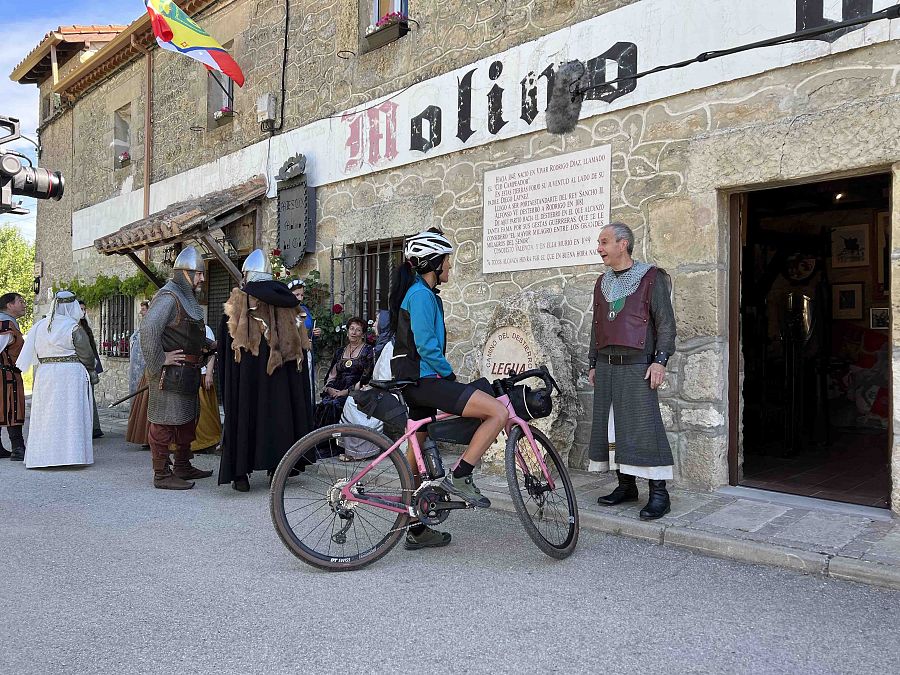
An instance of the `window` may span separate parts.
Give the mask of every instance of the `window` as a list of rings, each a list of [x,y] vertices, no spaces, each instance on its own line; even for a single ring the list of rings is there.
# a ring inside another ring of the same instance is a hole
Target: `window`
[[[133,329],[134,298],[126,295],[116,295],[102,301],[100,309],[100,337],[98,347],[101,355],[128,358],[130,339]]]
[[[378,309],[387,309],[391,274],[395,265],[402,263],[403,238],[350,244],[344,246],[338,255],[333,250],[332,261],[332,291],[334,295],[333,301],[345,305],[352,316],[375,320]]]
[[[220,72],[209,70],[207,81],[207,106],[209,121],[209,128],[213,129],[217,127],[230,122],[234,114],[234,83],[232,79]],[[229,42],[222,46],[229,52],[233,49],[233,42]]]
[[[408,0],[369,0],[373,3],[372,18],[372,23],[376,23],[379,19],[387,14],[396,12],[408,17]]]
[[[362,0],[360,7],[360,21],[364,37],[363,48],[367,50],[376,49],[400,38],[408,32],[408,4],[407,0]]]
[[[129,104],[114,112],[114,127],[113,142],[114,164],[116,168],[122,168],[129,165],[131,160],[131,105]]]

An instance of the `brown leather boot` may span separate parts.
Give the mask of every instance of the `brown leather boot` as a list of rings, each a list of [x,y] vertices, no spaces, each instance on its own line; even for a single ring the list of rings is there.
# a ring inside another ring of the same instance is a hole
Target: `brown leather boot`
[[[153,458],[153,465],[154,473],[153,484],[156,489],[183,490],[187,490],[194,487],[194,483],[185,480],[173,474],[169,467],[168,458]]]
[[[176,477],[186,480],[200,479],[212,476],[213,471],[205,471],[192,466],[190,460],[193,456],[189,449],[180,449],[175,452],[173,473]]]

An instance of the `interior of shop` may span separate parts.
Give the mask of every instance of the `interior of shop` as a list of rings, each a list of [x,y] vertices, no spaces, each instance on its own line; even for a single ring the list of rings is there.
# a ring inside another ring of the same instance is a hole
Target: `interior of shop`
[[[743,231],[740,314],[743,383],[741,485],[816,498],[884,508],[889,507],[891,426],[890,174],[845,179],[753,192],[748,195]]]

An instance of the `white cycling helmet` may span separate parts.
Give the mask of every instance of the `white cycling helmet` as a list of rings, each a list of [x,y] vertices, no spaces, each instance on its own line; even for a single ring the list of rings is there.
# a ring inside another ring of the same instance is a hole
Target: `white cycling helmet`
[[[406,240],[404,248],[404,255],[420,274],[438,270],[441,266],[445,257],[453,252],[453,244],[439,231],[427,230],[412,236]]]

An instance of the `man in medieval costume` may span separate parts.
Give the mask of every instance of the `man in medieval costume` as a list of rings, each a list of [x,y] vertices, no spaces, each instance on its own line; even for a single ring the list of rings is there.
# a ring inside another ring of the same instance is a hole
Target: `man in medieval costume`
[[[194,439],[199,407],[200,368],[207,354],[215,345],[206,339],[204,316],[195,294],[204,282],[206,265],[199,252],[190,245],[182,250],[174,263],[172,277],[155,295],[141,325],[141,349],[146,365],[145,370],[149,387],[148,418],[148,440],[151,447],[154,487],[161,489],[184,490],[194,487],[193,479],[210,477],[213,473],[195,468],[190,461],[193,457],[190,447]],[[169,456],[174,450],[174,466],[170,469]]]
[[[0,459],[10,458],[14,461],[23,461],[25,453],[25,444],[23,434],[23,427],[25,419],[25,404],[24,387],[21,372],[15,364],[23,347],[24,339],[18,321],[27,311],[25,300],[19,293],[7,293],[0,296],[0,429],[6,427],[11,447],[11,452],[4,449],[0,434]]]
[[[23,372],[35,367],[27,451],[24,464],[28,469],[75,465],[89,465],[93,463],[92,427],[93,417],[93,384],[97,381],[95,356],[88,337],[80,323],[83,312],[73,293],[66,291],[56,293],[49,315],[36,323],[27,335],[16,365]]]
[[[243,492],[249,491],[249,473],[264,469],[271,475],[288,449],[311,429],[308,400],[309,394],[307,363],[304,352],[310,348],[308,334],[297,329],[300,302],[284,284],[274,280],[270,261],[261,249],[254,250],[243,264],[243,287],[234,289],[225,305],[219,329],[220,342],[218,360],[225,417],[218,483],[223,484],[231,482],[234,489]]]
[[[636,477],[648,478],[650,498],[639,514],[642,521],[660,518],[671,510],[666,484],[673,476],[673,457],[662,420],[658,400],[658,388],[664,381],[668,359],[675,349],[676,329],[671,297],[671,282],[665,271],[643,262],[633,260],[634,236],[630,228],[618,222],[602,227],[598,241],[598,252],[609,269],[599,277],[594,288],[593,321],[589,352],[589,379],[594,386],[593,424],[589,451],[590,471],[617,470],[618,485],[612,493],[597,499],[600,505],[614,505],[639,499]]]

